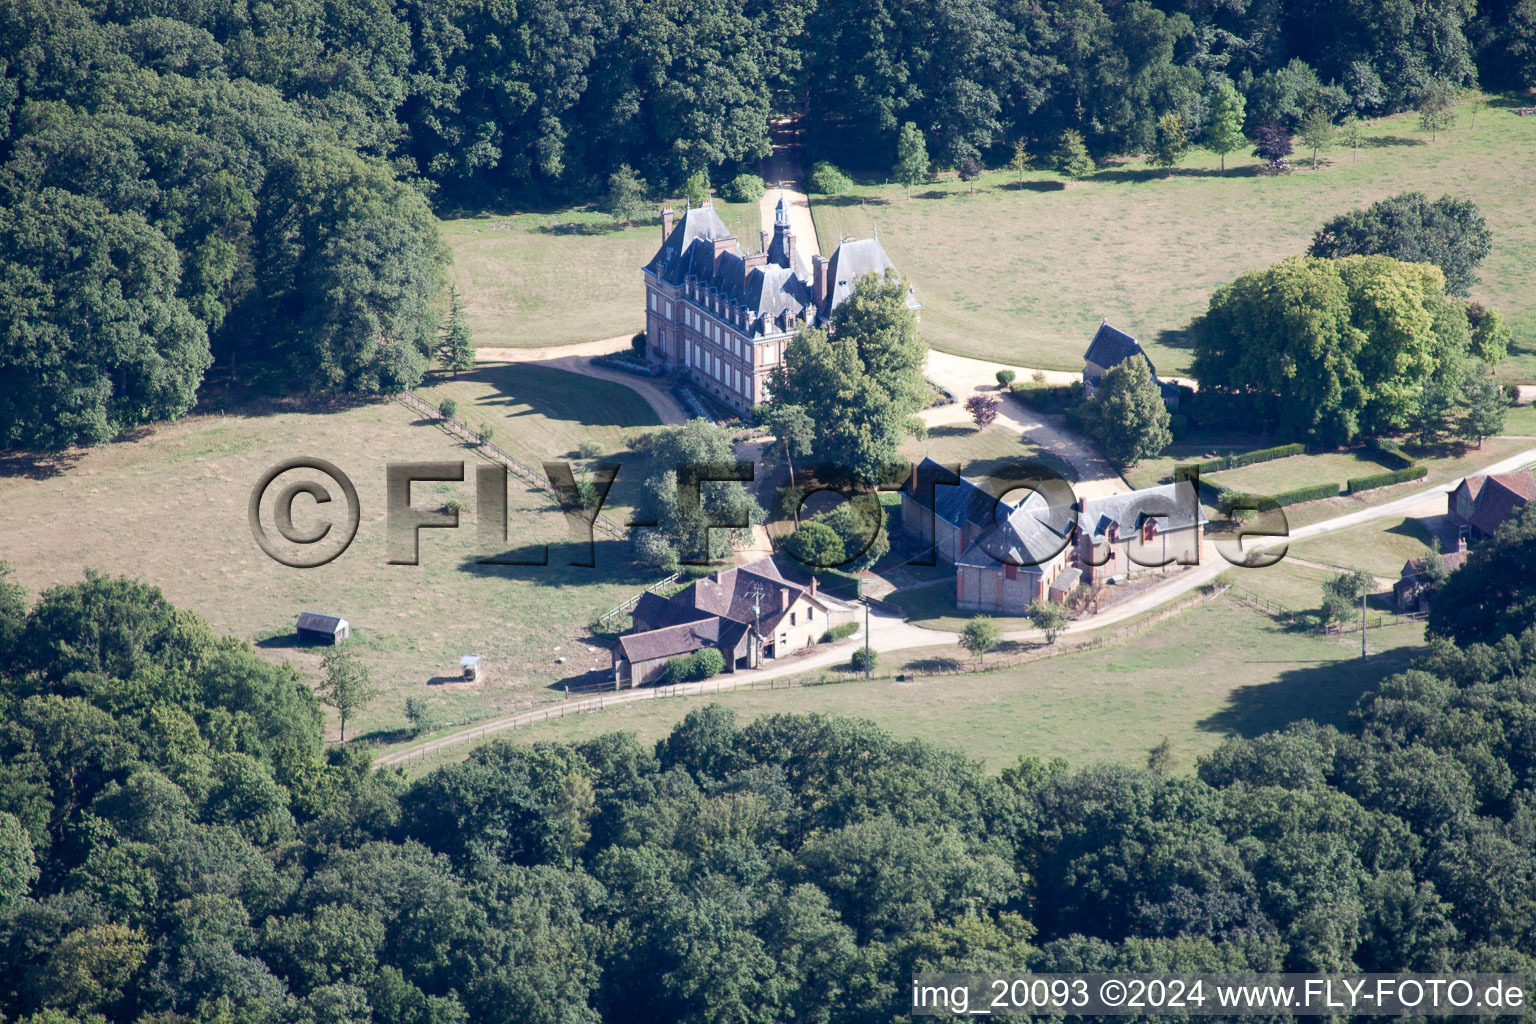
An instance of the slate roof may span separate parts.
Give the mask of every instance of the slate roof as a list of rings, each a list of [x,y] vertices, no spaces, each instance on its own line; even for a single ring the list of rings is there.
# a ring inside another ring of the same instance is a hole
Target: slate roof
[[[895,270],[894,265],[876,236],[868,239],[843,239],[829,261],[828,273],[828,295],[824,313],[828,314],[852,294],[857,278],[869,272],[882,277],[887,269]],[[909,287],[907,302],[908,309],[916,310],[922,308]]]
[[[1134,337],[1112,326],[1104,319],[1084,355],[1085,362],[1091,362],[1107,370],[1115,366],[1134,355],[1141,355],[1148,360],[1148,364],[1155,379],[1156,375],[1155,366]]]
[[[1081,570],[1076,567],[1067,567],[1050,584],[1050,591],[1065,593],[1069,592],[1081,582]]]
[[[303,630],[309,630],[327,633],[334,633],[339,627],[348,625],[347,620],[339,616],[304,611],[297,618],[297,628]]]
[[[983,532],[966,550],[957,561],[958,565],[995,569],[1000,564],[1016,565],[1023,572],[1041,573],[1043,565],[1051,561],[1065,549],[1071,529],[1070,518],[1054,527],[1049,521],[1051,511],[1048,498],[1032,490],[1027,497],[1008,512],[1003,520]]]
[[[1084,499],[1079,517],[1080,528],[1096,543],[1107,539],[1109,525],[1116,525],[1122,538],[1139,529],[1149,514],[1160,515],[1158,531],[1170,532],[1208,523],[1191,482],[1184,481],[1098,498]],[[1166,502],[1174,506],[1171,514],[1162,515],[1158,506]]]
[[[842,241],[829,261],[827,302],[817,308],[812,291],[812,277],[801,252],[790,255],[788,241],[790,232],[786,208],[781,197],[771,243],[757,266],[748,266],[749,258],[710,204],[684,211],[644,269],[677,288],[691,281],[724,302],[732,314],[743,310],[749,319],[748,334],[761,336],[789,331],[801,320],[815,324],[852,293],[855,278],[865,273],[881,274],[895,267],[876,238]],[[907,305],[914,310],[922,308],[909,287]],[[730,242],[717,252],[716,242]]]

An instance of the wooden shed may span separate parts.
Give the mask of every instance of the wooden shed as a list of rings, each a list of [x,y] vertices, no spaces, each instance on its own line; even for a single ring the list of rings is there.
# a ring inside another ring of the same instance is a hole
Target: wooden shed
[[[306,642],[333,645],[338,644],[348,639],[350,635],[350,626],[347,620],[342,617],[306,611],[299,614],[297,621],[297,632],[300,639]]]

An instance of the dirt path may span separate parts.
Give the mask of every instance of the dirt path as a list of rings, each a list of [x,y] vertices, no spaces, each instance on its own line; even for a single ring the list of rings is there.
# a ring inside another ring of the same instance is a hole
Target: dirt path
[[[767,189],[760,201],[760,217],[762,228],[770,233],[774,230],[776,206],[781,198],[785,201],[791,229],[795,236],[797,254],[803,254],[806,267],[810,267],[810,256],[822,253],[809,199],[803,187],[804,175],[798,143],[793,134],[781,126],[774,132],[774,153],[763,161],[760,169]],[[743,241],[750,248],[750,240]]]
[[[672,425],[684,423],[689,417],[673,395],[655,379],[638,376],[594,365],[590,362],[591,356],[611,354],[626,349],[630,343],[629,335],[551,348],[479,348],[476,360],[484,362],[525,362],[554,367],[578,374],[627,386],[646,400],[663,424]]]
[[[1023,435],[1072,466],[1079,479],[1072,485],[1079,497],[1098,497],[1133,490],[1113,467],[1086,438],[1052,425],[1020,403],[1006,397],[996,422]],[[1017,375],[1026,376],[1034,371],[937,351],[930,351],[926,371],[931,379],[955,395],[957,404],[925,411],[922,419],[929,424],[969,422],[962,404],[968,396],[978,390],[999,394],[995,373],[1003,369],[1013,369]],[[1054,384],[1079,382],[1081,375],[1056,371],[1046,374],[1046,382]]]

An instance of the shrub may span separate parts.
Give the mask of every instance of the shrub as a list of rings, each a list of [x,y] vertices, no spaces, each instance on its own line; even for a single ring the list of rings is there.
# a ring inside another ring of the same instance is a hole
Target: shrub
[[[966,410],[979,429],[995,421],[1001,402],[995,397],[988,394],[976,393],[969,397],[965,404]]]
[[[439,403],[438,410],[441,417],[446,420],[453,418],[457,411],[457,404],[452,398],[445,398]]]
[[[1347,493],[1353,494],[1372,489],[1393,485],[1398,483],[1422,478],[1427,475],[1427,467],[1415,465],[1386,472],[1346,480]]]
[[[851,668],[857,671],[874,671],[878,668],[879,652],[873,649],[867,650],[861,646],[855,649],[850,659]]]
[[[686,656],[669,658],[657,682],[662,685],[675,685],[688,681],[691,665],[691,657]]]
[[[860,628],[859,624],[855,622],[849,622],[832,627],[823,635],[822,642],[832,642],[846,638],[858,632]]]
[[[721,673],[725,668],[725,659],[721,652],[714,648],[706,647],[694,652],[689,658],[689,678],[696,681],[706,679]]]
[[[754,202],[761,198],[765,192],[766,188],[762,178],[755,174],[743,173],[734,177],[722,187],[722,192],[727,199],[734,202]]]
[[[1008,388],[1016,378],[1016,373],[1011,370],[1006,369],[997,371],[995,375],[997,381],[1001,388]]]
[[[646,332],[642,330],[633,335],[630,341],[631,349],[637,354],[644,355],[647,349],[647,337]]]
[[[599,456],[602,452],[602,447],[600,443],[591,439],[584,439],[579,443],[578,452],[582,458],[589,459]]]
[[[1046,381],[1046,375],[1044,371],[1036,368],[1031,374],[1031,380],[1037,384],[1044,384]]]
[[[837,195],[849,190],[853,183],[847,175],[834,165],[825,161],[819,161],[813,165],[808,180],[809,190],[814,193],[826,195]]]

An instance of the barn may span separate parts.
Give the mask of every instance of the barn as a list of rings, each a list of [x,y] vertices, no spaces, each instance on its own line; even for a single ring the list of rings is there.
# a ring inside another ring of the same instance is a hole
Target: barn
[[[348,639],[350,635],[350,626],[347,620],[342,617],[306,611],[299,614],[297,621],[297,631],[300,641],[330,645],[338,644]]]

